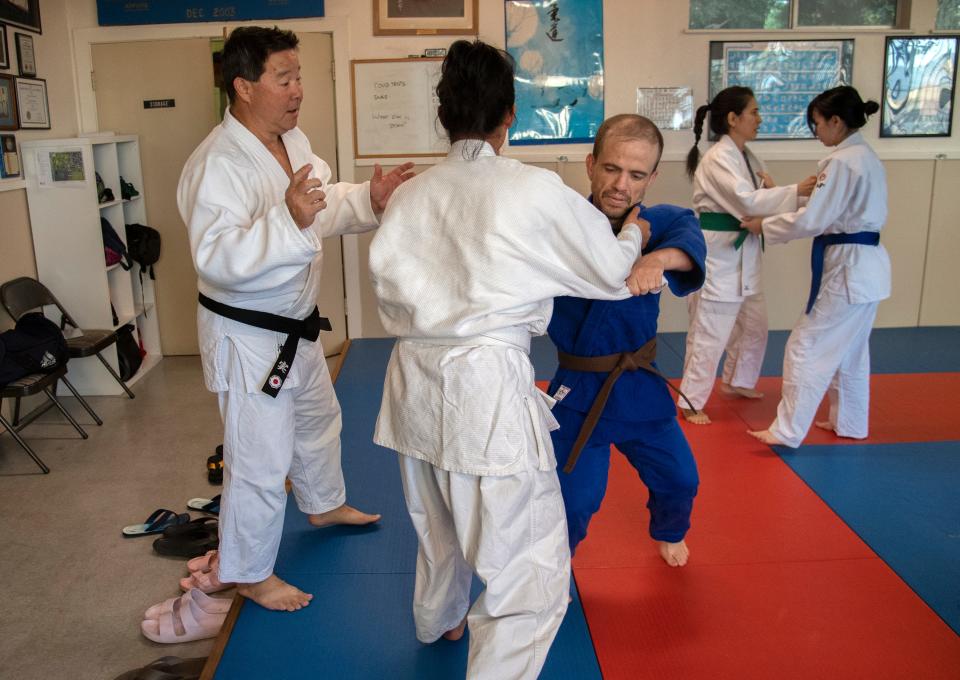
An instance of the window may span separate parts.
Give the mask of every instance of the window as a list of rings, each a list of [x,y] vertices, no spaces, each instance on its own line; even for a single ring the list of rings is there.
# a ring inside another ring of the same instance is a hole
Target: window
[[[690,0],[689,29],[745,29],[766,30],[787,29],[795,27],[821,27],[842,26],[893,27],[898,25],[898,2],[907,4],[910,0],[848,0],[841,2],[834,0]],[[944,5],[953,5],[954,15],[960,14],[960,0],[940,0],[942,14]]]
[[[960,29],[960,0],[938,0],[938,9],[935,27],[938,30],[955,30]]]

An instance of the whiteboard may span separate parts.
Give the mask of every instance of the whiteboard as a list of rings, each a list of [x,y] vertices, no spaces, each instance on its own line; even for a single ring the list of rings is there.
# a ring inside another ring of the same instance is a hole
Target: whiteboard
[[[403,59],[355,60],[351,62],[354,122],[354,149],[356,158],[431,156],[444,156],[450,148],[445,132],[437,119],[438,101],[436,91],[442,59],[424,58]]]

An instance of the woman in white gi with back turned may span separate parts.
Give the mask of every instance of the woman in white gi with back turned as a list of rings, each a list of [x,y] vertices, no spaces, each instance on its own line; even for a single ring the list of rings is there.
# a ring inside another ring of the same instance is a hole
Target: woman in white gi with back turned
[[[844,85],[819,94],[808,106],[807,121],[820,142],[835,149],[820,164],[816,187],[807,206],[798,211],[744,222],[744,227],[755,233],[762,233],[769,244],[813,237],[811,290],[805,311],[791,333],[785,351],[782,394],[775,420],[767,430],[749,433],[770,445],[799,446],[806,435],[825,392],[829,392],[829,420],[816,424],[843,437],[862,439],[868,436],[869,380],[869,338],[878,303],[891,295],[891,274],[888,254],[878,239],[887,217],[887,188],[884,166],[859,132],[869,115],[880,109],[876,101],[863,102],[856,89]]]
[[[568,605],[570,560],[563,506],[549,431],[557,424],[538,389],[528,354],[531,336],[544,334],[551,315],[553,297],[565,295],[620,300],[630,295],[624,281],[640,252],[642,236],[632,212],[618,238],[613,235],[606,217],[551,172],[498,155],[514,117],[513,63],[507,54],[481,42],[457,41],[448,49],[438,87],[438,116],[452,143],[448,158],[398,188],[388,206],[370,252],[370,268],[384,327],[399,338],[389,363],[374,441],[398,452],[407,506],[420,541],[413,608],[418,639],[429,644],[442,636],[458,640],[469,621],[470,637],[467,677],[493,680],[532,679],[539,674]],[[486,587],[471,608],[469,596],[474,571]]]
[[[688,155],[687,170],[693,181],[693,208],[698,214],[707,246],[706,279],[702,288],[687,298],[690,318],[681,391],[689,398],[692,410],[679,403],[684,417],[694,424],[707,424],[711,421],[703,409],[713,388],[721,354],[726,350],[722,381],[724,392],[750,398],[762,397],[754,388],[759,377],[767,340],[767,313],[761,286],[762,240],[740,228],[740,220],[747,215],[769,215],[797,209],[799,196],[809,196],[814,182],[813,176],[799,183],[776,188],[764,165],[746,146],[746,142],[755,140],[762,121],[754,94],[748,87],[733,86],[720,91],[710,104],[698,108],[694,128],[696,140]],[[700,158],[698,146],[705,116],[709,113],[710,129],[721,138]]]

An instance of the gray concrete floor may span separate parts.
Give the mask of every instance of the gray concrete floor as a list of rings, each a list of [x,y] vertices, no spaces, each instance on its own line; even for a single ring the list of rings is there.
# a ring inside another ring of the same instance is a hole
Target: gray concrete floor
[[[206,460],[222,437],[215,395],[204,390],[199,357],[167,357],[135,386],[136,398],[94,397],[87,399],[105,423],[97,428],[72,397],[62,400],[91,436],[83,441],[55,410],[23,430],[24,437],[52,470],[44,476],[8,433],[0,436],[0,567],[6,590],[0,614],[0,678],[15,680],[67,678],[74,680],[106,680],[168,654],[184,657],[208,656],[213,640],[175,645],[156,644],[143,637],[138,626],[148,606],[179,594],[178,579],[186,575],[185,560],[160,556],[152,551],[152,537],[123,538],[122,526],[143,521],[156,507],[186,512],[186,501],[193,497],[213,497],[221,488],[207,483]]]

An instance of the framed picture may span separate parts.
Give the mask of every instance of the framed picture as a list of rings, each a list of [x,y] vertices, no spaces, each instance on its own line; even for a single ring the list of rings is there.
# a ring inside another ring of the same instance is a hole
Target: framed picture
[[[15,32],[15,42],[19,73],[20,76],[33,78],[37,76],[37,70],[33,36],[27,34]]]
[[[19,129],[19,123],[17,99],[15,85],[15,80],[12,75],[0,74],[0,130],[10,131]]]
[[[46,81],[42,79],[16,78],[16,95],[21,129],[50,129],[51,125],[50,120]]]
[[[9,56],[9,51],[6,27],[5,25],[0,24],[0,69],[9,69],[10,65]]]
[[[2,156],[0,156],[0,177],[6,179],[20,177],[21,173],[20,158],[18,153],[16,139],[13,134],[0,134],[0,147],[2,147]]]
[[[0,21],[15,26],[38,33],[42,33],[39,0],[0,0]]]
[[[478,22],[479,0],[373,0],[374,35],[478,35]]]
[[[955,90],[958,46],[959,36],[888,37],[886,41],[880,131],[880,137],[931,137],[952,136],[952,108]]]
[[[720,91],[731,86],[746,86],[754,91],[763,121],[756,139],[812,139],[813,135],[806,123],[806,109],[811,100],[820,93],[830,88],[851,83],[854,53],[854,41],[850,39],[831,40],[710,41],[709,101]],[[711,131],[710,140],[716,139]]]

